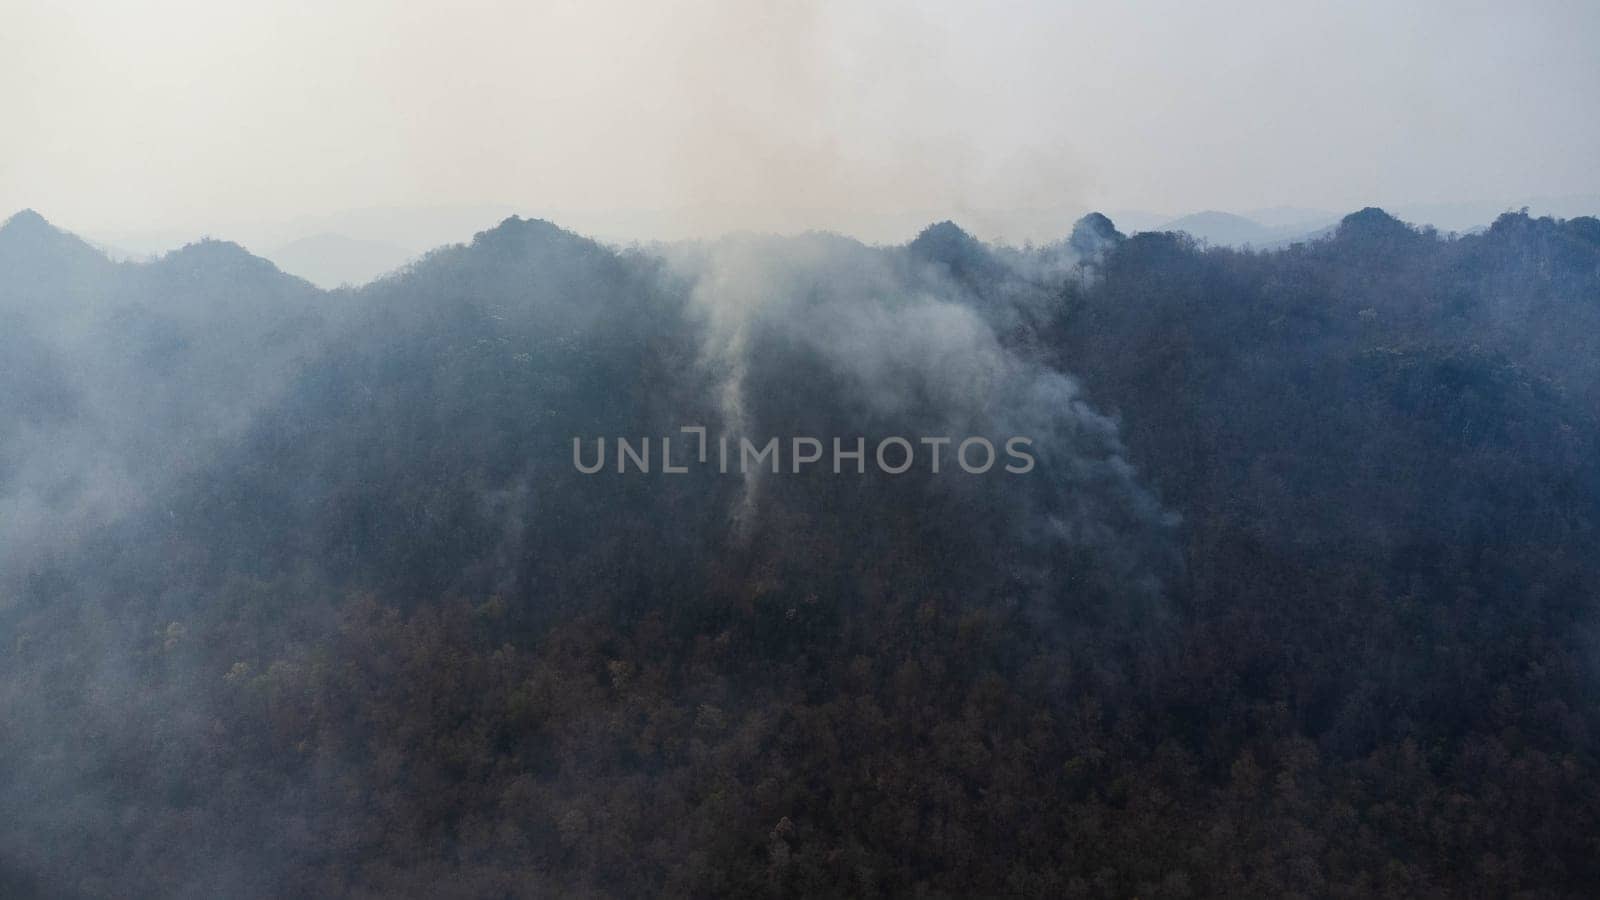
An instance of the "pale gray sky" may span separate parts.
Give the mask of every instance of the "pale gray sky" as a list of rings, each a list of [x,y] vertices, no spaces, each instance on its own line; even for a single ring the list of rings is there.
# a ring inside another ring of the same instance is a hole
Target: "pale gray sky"
[[[905,223],[950,215],[1014,240],[1063,230],[1062,217],[1091,207],[1179,212],[1288,205],[1347,210],[1368,204],[1509,203],[1527,197],[1600,193],[1600,2],[1245,3],[873,2],[395,2],[0,0],[0,217],[27,206],[82,232],[203,231],[378,207],[507,207],[619,235],[666,237],[728,229],[829,227],[877,238]]]

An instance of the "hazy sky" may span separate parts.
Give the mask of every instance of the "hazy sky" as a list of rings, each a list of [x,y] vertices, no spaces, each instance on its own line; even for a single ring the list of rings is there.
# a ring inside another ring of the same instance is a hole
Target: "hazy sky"
[[[613,231],[834,228],[870,234],[887,222],[951,214],[1013,239],[1061,228],[1060,215],[1094,207],[1175,212],[1289,205],[1331,208],[1463,201],[1501,204],[1536,195],[1600,194],[1600,2],[1295,3],[753,2],[225,2],[0,1],[0,217],[26,205],[79,230],[202,229],[370,207],[503,205]]]

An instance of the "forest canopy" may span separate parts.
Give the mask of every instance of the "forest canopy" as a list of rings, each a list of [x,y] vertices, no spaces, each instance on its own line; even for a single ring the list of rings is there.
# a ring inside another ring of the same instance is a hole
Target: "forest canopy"
[[[1179,232],[1124,235],[1097,213],[1056,243],[1018,248],[985,244],[948,221],[886,248],[821,233],[615,249],[545,223],[514,218],[361,288],[322,291],[227,242],[201,241],[147,263],[116,262],[28,211],[0,227],[0,896],[19,897],[1061,896],[1589,896],[1600,881],[1600,644],[1600,221],[1506,214],[1478,233],[1446,236],[1365,208],[1324,237],[1266,252],[1208,247]],[[973,435],[1032,438],[1030,475],[803,471],[649,477],[573,468],[573,438],[676,434],[686,424],[737,437]]]

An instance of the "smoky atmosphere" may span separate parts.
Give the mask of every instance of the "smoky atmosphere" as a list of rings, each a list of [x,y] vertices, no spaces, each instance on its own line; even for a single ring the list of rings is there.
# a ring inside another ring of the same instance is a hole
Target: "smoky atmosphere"
[[[1591,4],[736,2],[217,3],[0,3],[0,898],[545,898],[549,897],[1586,898],[1600,894],[1600,121],[1600,8]]]

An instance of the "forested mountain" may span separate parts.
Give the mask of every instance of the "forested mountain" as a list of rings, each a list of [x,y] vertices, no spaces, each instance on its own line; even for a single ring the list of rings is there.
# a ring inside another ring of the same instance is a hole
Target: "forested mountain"
[[[1504,215],[1483,233],[1447,238],[1366,208],[1327,236],[1268,253],[1201,247],[1179,232],[1124,236],[1099,215],[1044,248],[992,247],[943,222],[902,246],[874,247],[836,236],[749,237],[626,252],[517,217],[361,288],[324,292],[227,243],[201,242],[146,264],[118,263],[26,211],[0,231],[0,896],[30,897],[1059,896],[1591,896],[1600,881],[1600,553],[1600,221]],[[695,455],[688,425],[717,437],[779,438],[779,468],[663,470],[663,436],[676,460]],[[962,438],[1031,438],[1032,471],[969,474],[955,464]],[[950,436],[937,473],[923,454],[904,474],[888,474],[871,449],[891,437]],[[793,467],[791,436],[865,441],[864,465]],[[649,439],[650,472],[619,472],[617,438]],[[603,437],[607,463],[592,476],[575,465],[574,438],[588,456]]]

